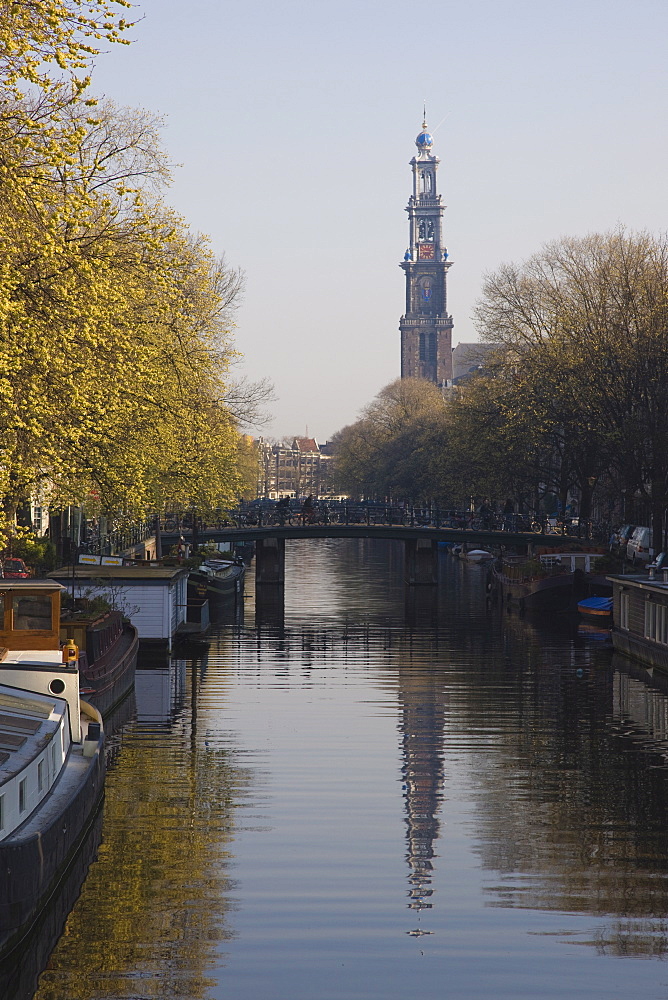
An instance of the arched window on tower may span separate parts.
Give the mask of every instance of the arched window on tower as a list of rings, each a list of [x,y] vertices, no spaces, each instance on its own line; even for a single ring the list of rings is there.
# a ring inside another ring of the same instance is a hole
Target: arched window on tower
[[[419,339],[419,361],[431,364],[435,364],[436,344],[435,331],[427,331],[425,332],[420,332]]]
[[[432,193],[432,173],[428,170],[423,170],[420,175],[420,193],[428,195]]]

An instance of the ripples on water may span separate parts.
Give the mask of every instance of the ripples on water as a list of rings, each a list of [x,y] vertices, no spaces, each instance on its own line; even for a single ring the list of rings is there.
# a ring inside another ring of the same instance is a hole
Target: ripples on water
[[[483,570],[443,558],[443,586],[404,591],[400,546],[359,541],[303,542],[289,544],[285,604],[247,594],[242,620],[233,616],[192,659],[139,675],[136,716],[114,739],[114,760],[108,776],[102,847],[36,995],[39,1000],[141,1000],[162,996],[182,1000],[394,1000],[417,997],[488,998],[666,998],[668,970],[662,961],[668,950],[667,823],[668,697],[659,687],[569,622],[555,628],[487,607]]]

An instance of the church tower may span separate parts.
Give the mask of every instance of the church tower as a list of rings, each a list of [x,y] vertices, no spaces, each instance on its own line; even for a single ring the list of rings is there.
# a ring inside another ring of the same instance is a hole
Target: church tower
[[[409,247],[401,264],[406,276],[406,311],[400,322],[401,344],[401,378],[416,377],[431,381],[442,387],[452,378],[452,351],[451,346],[453,321],[447,312],[446,279],[450,264],[443,234],[443,213],[445,208],[437,191],[437,174],[439,159],[432,153],[433,137],[428,133],[426,119],[415,142],[418,151],[411,161],[413,176],[413,192],[406,207],[409,217]]]

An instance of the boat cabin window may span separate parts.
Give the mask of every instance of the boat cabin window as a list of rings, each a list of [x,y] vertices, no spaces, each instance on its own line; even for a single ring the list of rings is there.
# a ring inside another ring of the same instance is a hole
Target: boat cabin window
[[[645,637],[656,642],[664,645],[668,645],[668,608],[664,605],[655,601],[648,597],[645,604]]]
[[[47,649],[59,649],[60,614],[60,594],[63,589],[60,585],[39,581],[14,581],[0,580],[0,606],[2,613],[0,620],[0,645],[10,650]]]
[[[44,595],[29,595],[13,594],[13,626],[14,630],[40,629],[47,630],[51,629],[52,619],[52,609],[50,596]]]

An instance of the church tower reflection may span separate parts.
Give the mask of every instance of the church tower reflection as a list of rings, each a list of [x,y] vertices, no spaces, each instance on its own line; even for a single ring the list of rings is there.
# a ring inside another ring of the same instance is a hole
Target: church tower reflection
[[[407,832],[407,847],[406,858],[409,868],[409,907],[417,912],[431,908],[433,859],[437,856],[435,846],[440,830],[438,815],[443,797],[444,775],[444,731],[446,710],[443,679],[440,673],[414,665],[399,670],[398,691],[402,711],[400,724],[403,758],[402,770]]]

